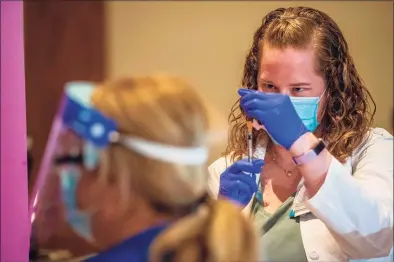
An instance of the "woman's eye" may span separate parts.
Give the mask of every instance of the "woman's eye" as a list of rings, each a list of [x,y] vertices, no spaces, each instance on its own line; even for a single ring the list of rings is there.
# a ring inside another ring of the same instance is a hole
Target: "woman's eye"
[[[298,93],[304,91],[304,88],[300,87],[295,87],[294,89],[293,87],[293,92]]]
[[[275,90],[275,86],[271,84],[263,83],[262,85],[262,89],[266,91],[271,91]]]

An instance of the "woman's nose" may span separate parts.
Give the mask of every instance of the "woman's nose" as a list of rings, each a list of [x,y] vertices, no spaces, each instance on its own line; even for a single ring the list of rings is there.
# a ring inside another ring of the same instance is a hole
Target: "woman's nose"
[[[278,91],[278,93],[285,95],[286,95],[290,96],[291,94],[291,93],[289,88],[280,88]]]

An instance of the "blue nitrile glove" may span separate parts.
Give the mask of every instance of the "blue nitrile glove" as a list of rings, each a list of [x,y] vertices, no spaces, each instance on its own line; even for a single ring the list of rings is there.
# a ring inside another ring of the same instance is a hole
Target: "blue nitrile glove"
[[[271,137],[288,150],[299,137],[308,132],[307,129],[298,115],[291,101],[289,96],[276,93],[267,93],[241,88],[238,92],[241,97],[240,104],[247,116],[255,119],[261,122]]]
[[[248,162],[245,158],[236,162],[225,170],[220,177],[219,196],[222,196],[238,203],[245,207],[249,203],[253,195],[257,191],[258,187],[256,181],[256,173],[260,173],[264,164],[264,161],[260,159],[253,159],[252,162]]]

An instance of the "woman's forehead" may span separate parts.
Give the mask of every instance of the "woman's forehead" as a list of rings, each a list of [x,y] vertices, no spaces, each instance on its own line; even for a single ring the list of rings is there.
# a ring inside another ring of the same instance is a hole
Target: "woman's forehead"
[[[260,60],[259,75],[259,80],[263,80],[274,83],[279,85],[279,82],[284,84],[313,81],[318,76],[315,69],[315,57],[312,49],[297,49],[290,47],[281,49],[277,48],[265,47]]]

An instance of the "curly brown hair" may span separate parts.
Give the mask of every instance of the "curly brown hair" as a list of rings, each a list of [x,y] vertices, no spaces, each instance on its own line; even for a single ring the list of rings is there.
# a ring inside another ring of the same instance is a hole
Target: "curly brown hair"
[[[327,141],[329,151],[340,161],[344,162],[363,141],[372,125],[376,107],[375,103],[357,71],[349,51],[348,45],[338,25],[325,13],[309,7],[291,7],[289,8],[279,8],[267,14],[263,19],[261,25],[254,34],[253,44],[246,58],[243,75],[242,86],[256,90],[258,89],[257,81],[263,42],[275,48],[284,48],[290,46],[296,48],[306,48],[312,45],[317,58],[317,66],[316,70],[324,79],[326,87],[326,105],[323,111],[321,122],[315,134]],[[229,118],[230,127],[228,145],[223,155],[231,155],[233,161],[240,159],[247,149],[246,138],[247,128],[244,115],[238,101],[232,106]],[[258,131],[254,130],[254,146],[262,137],[266,137],[266,133],[262,130]]]

